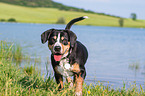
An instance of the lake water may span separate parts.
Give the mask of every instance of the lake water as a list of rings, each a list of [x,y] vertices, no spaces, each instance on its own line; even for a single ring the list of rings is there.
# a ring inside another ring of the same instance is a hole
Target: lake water
[[[89,57],[86,65],[87,75],[85,82],[88,84],[93,83],[95,83],[99,81],[106,85],[112,86],[114,88],[120,88],[123,86],[123,82],[125,82],[127,87],[129,87],[130,83],[132,83],[132,85],[135,80],[137,85],[138,86],[142,85],[144,88],[145,78],[145,29],[133,28],[129,28],[109,27],[87,26],[82,26],[74,25],[71,30],[76,33],[77,37],[78,35],[78,40],[82,42],[87,48],[89,53]],[[43,32],[48,29],[53,28],[61,29],[65,28],[65,25],[45,24],[39,24],[7,23],[0,23],[0,40],[4,40],[9,42],[13,42],[19,44],[23,47],[23,51],[24,53],[29,55],[33,58],[34,57],[41,57],[41,66],[39,65],[42,70],[42,71],[46,73],[46,67],[47,58],[50,58],[50,52],[47,46],[47,44],[41,44],[40,36],[42,32]],[[50,64],[49,64],[48,68],[52,73],[52,68]]]

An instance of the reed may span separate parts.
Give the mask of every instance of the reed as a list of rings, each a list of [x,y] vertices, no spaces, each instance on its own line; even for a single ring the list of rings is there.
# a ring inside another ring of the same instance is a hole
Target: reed
[[[12,51],[12,46],[14,45],[4,41],[0,41],[0,58],[3,59],[3,58],[8,59],[12,59],[13,56]]]
[[[17,62],[21,62],[23,58],[22,49],[20,45],[17,45],[13,46],[12,55],[13,53],[13,59]]]
[[[22,49],[20,45],[14,45],[14,44],[10,42],[0,41],[0,51],[1,55],[0,53],[0,58],[5,59],[3,58],[11,60],[12,59],[17,62],[21,62],[23,58]]]

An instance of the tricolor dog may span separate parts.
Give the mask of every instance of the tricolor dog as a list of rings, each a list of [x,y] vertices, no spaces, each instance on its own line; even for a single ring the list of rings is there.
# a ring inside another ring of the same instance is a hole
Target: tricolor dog
[[[54,70],[54,73],[57,84],[60,84],[59,90],[61,90],[63,87],[63,78],[64,76],[69,84],[70,82],[70,86],[73,86],[74,83],[75,89],[75,93],[77,96],[81,96],[82,94],[82,90],[83,80],[85,79],[86,73],[85,66],[84,66],[86,62],[88,57],[88,53],[86,48],[81,42],[77,41],[77,37],[75,33],[73,33],[70,29],[71,27],[74,23],[84,19],[88,17],[87,16],[83,16],[83,17],[76,18],[70,21],[67,25],[65,29],[61,30],[56,29],[52,29],[48,30],[41,34],[41,40],[43,44],[47,42],[48,40],[48,46],[51,51],[51,60],[52,66]],[[74,78],[72,82],[71,76],[75,77]]]

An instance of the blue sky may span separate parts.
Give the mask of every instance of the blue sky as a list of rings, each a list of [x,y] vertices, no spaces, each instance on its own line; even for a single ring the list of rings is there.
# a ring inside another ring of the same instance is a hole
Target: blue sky
[[[128,18],[130,18],[130,14],[132,13],[136,13],[137,15],[137,19],[144,19],[145,21],[145,0],[52,0],[55,1],[62,3],[66,5],[72,6],[85,9],[88,10],[88,9],[96,12],[109,14],[123,17]]]

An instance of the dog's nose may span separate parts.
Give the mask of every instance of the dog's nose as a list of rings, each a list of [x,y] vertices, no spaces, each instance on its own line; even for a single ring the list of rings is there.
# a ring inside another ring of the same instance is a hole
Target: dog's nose
[[[61,48],[60,46],[55,46],[54,49],[56,52],[60,52]]]

